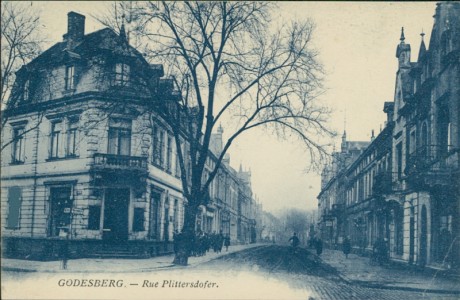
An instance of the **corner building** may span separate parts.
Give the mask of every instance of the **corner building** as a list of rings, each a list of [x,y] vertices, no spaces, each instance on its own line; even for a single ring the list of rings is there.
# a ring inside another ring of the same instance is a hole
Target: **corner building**
[[[172,80],[165,79],[162,65],[148,63],[141,53],[129,45],[124,28],[118,34],[107,28],[85,35],[85,16],[71,11],[68,15],[68,29],[62,42],[57,43],[21,69],[17,74],[9,105],[2,113],[8,119],[2,131],[2,143],[8,142],[2,154],[1,220],[3,251],[5,255],[35,259],[51,259],[56,257],[62,244],[66,239],[72,253],[79,256],[98,255],[152,256],[172,251],[173,232],[182,230],[186,200],[183,195],[179,163],[173,133],[159,113],[148,109],[158,101],[177,101],[179,96],[174,90]],[[225,228],[237,243],[238,197],[238,179],[230,165],[222,164],[222,174],[234,180],[219,193],[230,196],[218,200],[219,210],[224,207],[226,212],[209,223],[208,231],[218,231]],[[214,216],[215,206],[211,200],[202,209],[207,216]],[[213,201],[217,198],[216,180],[212,192]],[[184,138],[182,146],[183,153],[187,153],[187,142]],[[214,164],[215,158],[210,152],[209,165]],[[207,225],[197,219],[197,228]],[[232,233],[230,222],[235,228]]]

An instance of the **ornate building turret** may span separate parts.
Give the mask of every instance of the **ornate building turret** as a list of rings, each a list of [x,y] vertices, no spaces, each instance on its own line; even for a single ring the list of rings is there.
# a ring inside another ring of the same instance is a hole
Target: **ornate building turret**
[[[400,43],[397,47],[396,56],[398,58],[399,64],[399,69],[406,67],[410,67],[410,59],[411,49],[410,44],[406,44],[405,42],[404,27],[402,27],[401,32]]]

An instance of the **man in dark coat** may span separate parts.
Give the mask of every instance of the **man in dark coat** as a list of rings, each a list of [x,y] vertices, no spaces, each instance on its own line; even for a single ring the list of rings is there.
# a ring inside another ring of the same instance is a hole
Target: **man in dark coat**
[[[345,253],[346,258],[348,258],[348,254],[350,254],[351,250],[351,242],[349,238],[347,237],[346,237],[343,242],[342,244],[342,248],[344,255]]]
[[[321,238],[318,237],[316,240],[315,244],[316,252],[318,256],[321,255],[323,248],[323,243],[321,239]]]

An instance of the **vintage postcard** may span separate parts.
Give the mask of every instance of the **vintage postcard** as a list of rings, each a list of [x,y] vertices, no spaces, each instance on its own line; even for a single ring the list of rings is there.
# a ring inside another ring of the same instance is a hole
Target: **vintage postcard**
[[[460,299],[460,2],[432,2],[112,1],[1,1],[1,299],[45,299],[401,299]]]

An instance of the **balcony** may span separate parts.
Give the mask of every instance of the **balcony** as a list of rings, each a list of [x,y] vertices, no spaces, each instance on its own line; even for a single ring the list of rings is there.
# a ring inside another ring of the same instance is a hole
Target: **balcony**
[[[427,145],[416,149],[414,153],[409,154],[405,171],[408,183],[414,187],[441,185],[450,185],[454,179],[453,173],[458,172],[459,170],[459,157],[460,153],[458,149],[452,149],[448,151],[444,150],[440,145]]]
[[[94,156],[94,162],[92,167],[94,170],[109,171],[129,171],[136,172],[147,173],[148,167],[147,161],[147,157],[141,157],[122,155],[95,153]]]
[[[373,191],[373,195],[378,196],[389,194],[392,192],[392,173],[389,171],[382,171],[378,173],[377,173],[375,177],[374,178]]]

